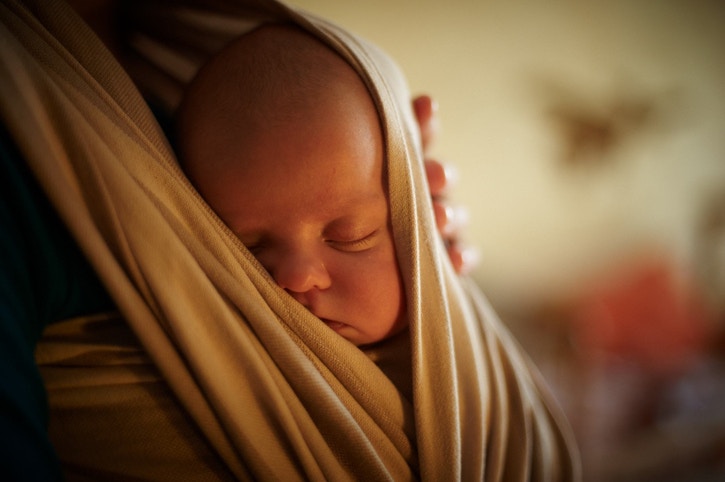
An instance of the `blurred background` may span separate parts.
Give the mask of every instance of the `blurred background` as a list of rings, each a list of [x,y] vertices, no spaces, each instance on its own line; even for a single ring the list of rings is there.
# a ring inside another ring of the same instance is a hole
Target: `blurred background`
[[[413,93],[428,93],[439,101],[442,130],[433,151],[439,159],[455,164],[460,174],[452,199],[468,208],[470,221],[464,238],[481,252],[481,264],[472,274],[543,372],[573,424],[581,449],[586,481],[725,480],[725,38],[725,4],[719,1],[685,0],[582,2],[493,1],[371,0],[289,0],[292,4],[342,25],[381,46],[396,59],[406,73]]]

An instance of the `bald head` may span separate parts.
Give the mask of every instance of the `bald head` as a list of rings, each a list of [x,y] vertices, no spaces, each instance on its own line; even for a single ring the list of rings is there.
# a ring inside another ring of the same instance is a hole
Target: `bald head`
[[[366,88],[356,72],[338,55],[316,38],[296,27],[287,25],[268,25],[260,28],[233,41],[203,67],[189,86],[178,112],[176,122],[178,144],[182,165],[193,180],[195,159],[225,154],[209,152],[217,147],[222,149],[232,143],[241,148],[240,140],[244,137],[252,139],[262,130],[267,131],[285,123],[304,122],[306,117],[314,115],[316,106],[336,98],[344,98],[341,93],[350,91],[368,95]]]

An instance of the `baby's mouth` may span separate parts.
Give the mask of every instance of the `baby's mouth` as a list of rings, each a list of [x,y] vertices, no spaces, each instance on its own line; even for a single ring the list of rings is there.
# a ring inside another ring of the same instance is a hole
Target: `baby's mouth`
[[[344,323],[339,322],[322,318],[320,319],[329,327],[334,331],[337,332],[346,326]]]

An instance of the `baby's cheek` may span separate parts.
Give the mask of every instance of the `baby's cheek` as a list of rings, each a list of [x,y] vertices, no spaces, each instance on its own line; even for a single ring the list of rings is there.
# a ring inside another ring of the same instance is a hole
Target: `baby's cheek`
[[[369,282],[376,293],[376,297],[387,304],[389,310],[397,310],[397,306],[404,301],[403,290],[403,285],[398,266],[394,252],[388,252],[378,257],[370,262],[369,271]]]
[[[336,276],[333,282],[361,295],[363,293],[374,293],[383,292],[398,284],[399,275],[395,257],[383,250],[371,250],[363,255],[352,256],[335,265]]]

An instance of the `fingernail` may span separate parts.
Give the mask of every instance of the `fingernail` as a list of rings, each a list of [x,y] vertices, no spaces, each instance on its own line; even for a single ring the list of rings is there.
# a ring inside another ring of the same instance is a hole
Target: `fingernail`
[[[446,184],[451,185],[455,185],[459,178],[459,172],[456,167],[449,163],[442,163],[444,169],[446,180]]]

